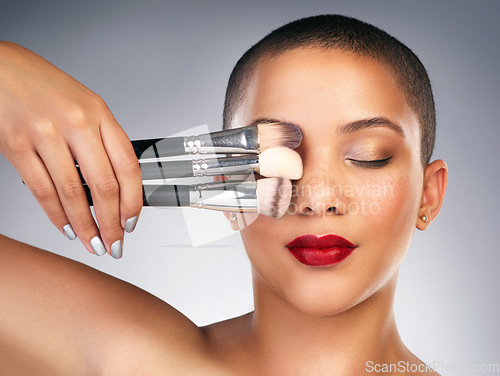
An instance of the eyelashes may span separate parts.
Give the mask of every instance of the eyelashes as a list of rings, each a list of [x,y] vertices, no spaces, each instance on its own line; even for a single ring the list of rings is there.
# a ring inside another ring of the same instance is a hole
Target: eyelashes
[[[393,156],[384,159],[370,160],[358,160],[350,158],[347,158],[347,160],[356,165],[360,167],[376,169],[374,168],[380,168],[385,166],[389,164]]]

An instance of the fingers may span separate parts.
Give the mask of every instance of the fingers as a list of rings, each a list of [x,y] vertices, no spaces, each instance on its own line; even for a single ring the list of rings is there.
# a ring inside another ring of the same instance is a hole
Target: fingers
[[[57,196],[48,200],[42,200],[41,204],[49,217],[58,228],[61,228],[70,234],[69,238],[72,237],[71,230],[78,235],[81,241],[88,251],[97,255],[102,255],[106,253],[105,245],[99,235],[99,230],[91,213],[81,181],[75,166],[73,157],[67,145],[62,137],[46,135],[43,141],[37,145],[37,151],[40,161],[45,166],[46,176],[39,179],[50,180],[54,189],[50,196]],[[48,211],[55,217],[66,217],[66,223],[62,224],[61,221],[53,220]],[[57,153],[53,152],[57,149]]]
[[[132,232],[134,229],[141,210],[143,201],[142,198],[142,178],[139,164],[131,143],[126,134],[109,112],[109,115],[104,117],[101,123],[101,137],[108,156],[116,176],[120,189],[120,223],[126,232]]]
[[[100,135],[96,132],[90,131],[80,132],[77,143],[69,143],[72,151],[80,167],[81,172],[87,184],[90,189],[93,201],[95,216],[99,225],[99,230],[103,243],[110,254],[115,258],[119,258],[122,256],[123,242],[123,230],[120,219],[120,187],[101,140]],[[80,201],[88,206],[86,198]],[[80,186],[83,194],[83,188],[80,182]]]
[[[139,166],[130,142],[101,98],[81,84],[42,58],[26,50],[16,49],[2,54],[0,74],[0,151],[15,167],[55,226],[70,238],[78,237],[89,251],[98,254],[109,252],[113,257],[121,258],[124,229],[129,232],[133,230],[142,206],[142,184]],[[87,198],[74,163],[75,158],[91,191],[94,204],[95,220],[87,202]]]
[[[129,232],[133,231],[142,206],[142,180],[137,159],[130,142],[125,133],[111,116],[101,127],[104,131],[105,136],[100,135],[99,129],[82,128],[73,131],[66,141],[60,133],[45,131],[36,146],[36,150],[32,149],[23,153],[16,153],[18,171],[54,225],[71,240],[78,236],[89,252],[101,255],[108,252],[115,258],[122,258],[124,228]],[[89,207],[84,189],[74,162],[75,158],[78,162],[81,172],[92,194],[96,223]]]
[[[76,234],[73,228],[60,200],[60,197],[44,163],[34,150],[30,149],[19,153],[16,163],[16,168],[20,176],[32,193],[37,201],[40,205],[51,221],[60,231],[71,239],[76,239]],[[82,241],[90,253],[95,253],[89,243]],[[82,230],[77,231],[84,236]]]

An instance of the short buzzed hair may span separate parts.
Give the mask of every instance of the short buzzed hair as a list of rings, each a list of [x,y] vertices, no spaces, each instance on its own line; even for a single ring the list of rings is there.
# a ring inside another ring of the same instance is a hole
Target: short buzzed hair
[[[431,84],[426,70],[417,56],[404,44],[384,31],[372,25],[353,18],[339,15],[318,15],[297,20],[287,24],[273,31],[254,45],[239,59],[230,76],[226,92],[223,117],[223,129],[231,128],[234,115],[245,96],[246,87],[251,79],[259,61],[264,58],[271,58],[287,51],[302,47],[308,47],[339,50],[374,59],[392,74],[405,96],[408,104],[417,116],[420,125],[421,135],[421,161],[424,167],[429,163],[434,147],[436,122],[435,107]]]

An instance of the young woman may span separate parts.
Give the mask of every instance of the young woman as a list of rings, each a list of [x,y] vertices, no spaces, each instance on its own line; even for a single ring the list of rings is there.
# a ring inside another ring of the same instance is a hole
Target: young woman
[[[408,249],[415,229],[425,230],[438,215],[446,188],[446,165],[441,159],[429,163],[434,140],[434,105],[428,77],[416,56],[398,41],[373,26],[343,16],[320,16],[299,20],[274,31],[249,50],[236,65],[227,88],[224,128],[245,126],[263,118],[298,124],[304,136],[298,151],[304,163],[304,176],[294,184],[294,196],[287,213],[279,219],[260,216],[240,232],[252,266],[255,312],[200,329],[166,303],[133,286],[78,263],[2,236],[0,240],[0,302],[0,363],[5,374],[70,375],[287,375],[436,374],[404,346],[396,327],[392,306],[399,267]],[[0,45],[2,121],[0,125],[0,152],[10,160],[55,225],[70,237],[76,234],[90,252],[120,257],[124,230],[133,231],[142,203],[140,170],[127,137],[99,97],[38,56],[18,46],[6,43]],[[76,158],[93,193],[98,226],[94,223],[74,163]],[[237,228],[238,220],[232,217],[232,226]]]

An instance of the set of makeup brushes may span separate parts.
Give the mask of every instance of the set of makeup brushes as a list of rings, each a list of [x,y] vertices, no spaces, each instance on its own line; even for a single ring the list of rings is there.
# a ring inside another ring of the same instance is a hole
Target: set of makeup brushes
[[[263,121],[246,127],[201,134],[196,136],[163,138],[131,141],[141,168],[143,183],[143,205],[148,206],[168,206],[191,207],[218,210],[230,212],[255,212],[274,217],[281,217],[288,207],[291,197],[291,180],[301,179],[302,173],[302,162],[298,153],[293,150],[301,144],[302,134],[298,127],[289,123]],[[208,176],[224,176],[221,181],[195,184],[147,184],[151,180],[180,178],[200,178]],[[205,154],[226,155],[222,157],[168,161],[167,157],[200,155]],[[82,176],[89,203],[92,206],[92,195]],[[223,180],[228,176],[237,176],[239,180]],[[255,178],[255,173],[263,178]]]

